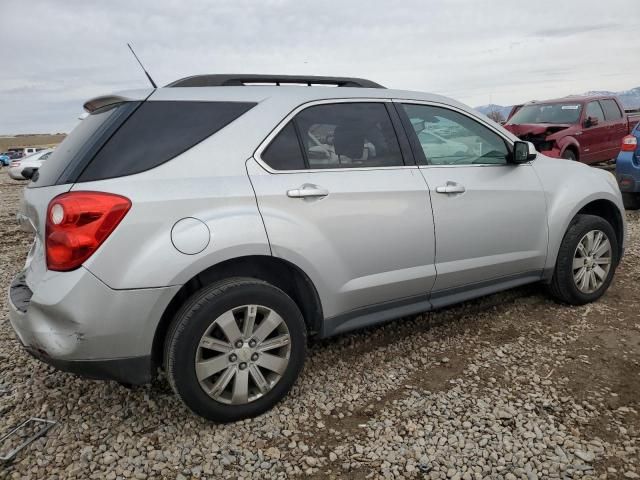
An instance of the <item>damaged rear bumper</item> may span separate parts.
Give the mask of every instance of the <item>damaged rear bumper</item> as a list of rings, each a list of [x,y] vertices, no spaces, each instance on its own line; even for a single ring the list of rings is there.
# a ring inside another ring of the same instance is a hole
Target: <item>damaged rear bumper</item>
[[[178,290],[179,286],[160,288],[125,290],[115,290],[108,287],[87,270],[82,267],[71,272],[47,272],[33,290],[29,287],[25,271],[18,275],[11,284],[9,291],[9,319],[18,339],[27,351],[37,358],[61,370],[93,378],[115,380],[123,383],[142,384],[151,380],[154,368],[151,355],[153,339],[157,325],[167,305]]]

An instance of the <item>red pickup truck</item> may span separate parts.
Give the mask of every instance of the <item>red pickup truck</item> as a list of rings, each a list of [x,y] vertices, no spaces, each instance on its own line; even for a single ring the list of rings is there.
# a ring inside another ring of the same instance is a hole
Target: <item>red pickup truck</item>
[[[514,106],[504,126],[521,139],[532,142],[538,151],[548,156],[576,160],[589,164],[611,160],[617,156],[623,137],[629,134],[640,120],[640,112],[625,111],[616,97],[610,96],[571,96],[560,99],[541,101],[536,101]]]

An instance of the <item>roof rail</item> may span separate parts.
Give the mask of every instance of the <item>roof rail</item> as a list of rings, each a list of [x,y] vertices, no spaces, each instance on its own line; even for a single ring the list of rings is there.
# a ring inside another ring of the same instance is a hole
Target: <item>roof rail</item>
[[[166,87],[202,87],[225,86],[243,86],[257,84],[294,85],[305,85],[309,86],[320,85],[325,85],[341,87],[374,88],[386,88],[381,85],[370,80],[358,78],[317,76],[275,75],[247,74],[211,74],[209,75],[199,75],[183,78],[166,85]]]

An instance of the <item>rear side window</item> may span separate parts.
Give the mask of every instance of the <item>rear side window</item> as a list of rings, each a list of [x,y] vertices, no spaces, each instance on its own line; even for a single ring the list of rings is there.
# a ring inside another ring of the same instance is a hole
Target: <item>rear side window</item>
[[[278,134],[265,150],[262,154],[262,160],[275,170],[299,170],[305,168],[304,159],[300,145],[293,122],[289,122]]]
[[[158,166],[184,152],[224,127],[253,107],[256,103],[232,102],[149,101],[142,104],[115,133],[98,153],[80,176],[78,181],[91,181],[128,175],[142,172]]]
[[[37,175],[28,186],[30,187],[41,187],[75,182],[79,174],[103,144],[138,106],[140,102],[124,102],[97,110],[82,120],[56,149],[39,170]]]
[[[622,118],[622,115],[618,106],[616,102],[610,98],[606,100],[602,100],[601,103],[604,113],[606,120],[617,120]]]

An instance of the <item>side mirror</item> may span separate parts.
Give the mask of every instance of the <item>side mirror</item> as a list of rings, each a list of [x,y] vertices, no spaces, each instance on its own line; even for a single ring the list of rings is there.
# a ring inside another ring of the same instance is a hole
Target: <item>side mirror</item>
[[[521,164],[536,159],[536,154],[534,146],[530,142],[522,141],[516,141],[513,146],[513,150],[511,156],[511,163],[517,164]]]
[[[598,125],[599,121],[597,117],[590,117],[590,116],[586,118],[584,122],[584,127],[587,128]]]
[[[28,180],[32,179],[36,173],[38,169],[33,167],[28,167],[23,169],[21,173],[24,178]]]

